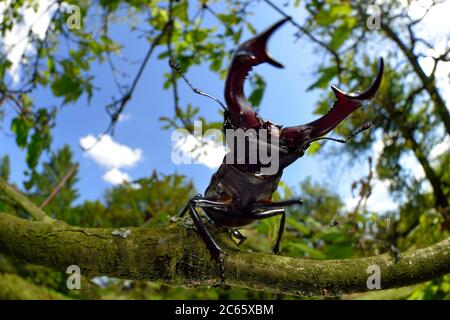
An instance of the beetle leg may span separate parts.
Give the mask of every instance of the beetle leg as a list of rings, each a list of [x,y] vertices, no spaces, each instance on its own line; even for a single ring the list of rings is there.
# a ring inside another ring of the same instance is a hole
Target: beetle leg
[[[190,208],[190,206],[191,202],[196,201],[196,200],[201,198],[202,196],[202,195],[198,193],[199,194],[196,194],[193,198],[189,200],[189,202],[180,214],[179,217],[181,218],[187,213]]]
[[[207,207],[228,207],[229,205],[228,203],[211,200],[205,198],[200,194],[195,195],[190,201],[191,202],[197,207],[202,207],[200,208]],[[180,216],[181,218],[186,213],[189,208],[189,204],[188,204],[181,213]]]
[[[183,210],[182,215],[183,215],[188,211],[196,227],[198,233],[206,245],[213,259],[219,262],[220,266],[220,272],[221,282],[224,282],[225,273],[224,262],[221,256],[222,251],[209,232],[204,223],[201,219],[195,207],[195,200],[202,196],[197,194],[193,199],[190,200],[186,208]]]
[[[221,250],[220,248],[214,240],[201,219],[193,203],[189,203],[189,211],[190,215],[193,220],[198,232],[207,246],[213,258],[217,260],[220,256]]]
[[[229,205],[229,203],[221,202],[210,200],[203,198],[197,198],[199,199],[194,199],[192,200],[198,208],[199,207],[203,208],[206,207],[228,207]]]
[[[262,208],[260,209],[269,208],[277,208],[282,207],[295,205],[300,204],[298,205],[303,204],[303,200],[301,199],[294,199],[290,200],[282,201],[278,202],[274,202],[265,204],[258,204],[254,207],[257,208]]]
[[[282,213],[281,212],[281,217],[279,229],[276,243],[273,249],[273,254],[277,254],[279,251],[280,244],[282,236],[284,231],[285,222],[286,214],[284,209]]]
[[[244,236],[240,231],[236,229],[232,229],[232,231],[231,231],[233,236],[237,239],[238,239],[237,247],[238,246],[240,246],[244,240],[245,241],[248,238]]]
[[[274,247],[273,249],[273,253],[276,254],[279,252],[279,248],[281,240],[284,230],[285,220],[286,216],[284,208],[281,208],[277,209],[270,210],[254,213],[245,216],[256,220],[260,220],[272,217],[279,215],[281,215],[281,217],[279,229],[276,242]]]
[[[390,242],[387,242],[387,245],[389,249],[390,254],[394,257],[396,262],[398,262],[401,258],[401,254],[400,250],[396,247]]]
[[[180,214],[179,217],[182,218],[186,213],[189,209],[189,204],[187,205],[186,206]]]
[[[401,252],[392,242],[387,239],[385,239],[375,238],[376,241],[383,245],[386,251],[391,255],[392,255],[395,260],[396,264],[401,258]]]
[[[387,221],[386,230],[386,237],[384,241],[386,246],[390,253],[395,259],[396,263],[397,262],[400,260],[401,256],[400,250],[396,247],[394,245],[390,238],[390,220],[388,217]]]

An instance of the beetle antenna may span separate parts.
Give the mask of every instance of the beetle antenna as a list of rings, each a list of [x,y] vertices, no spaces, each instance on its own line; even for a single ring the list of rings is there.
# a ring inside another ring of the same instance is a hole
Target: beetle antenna
[[[372,127],[372,123],[370,122],[368,122],[361,127],[350,135],[345,139],[338,139],[327,137],[321,137],[308,141],[311,142],[312,142],[320,140],[329,140],[341,143],[346,143],[357,135],[363,131],[370,129]]]
[[[362,132],[366,130],[368,130],[372,127],[372,123],[370,122],[368,122],[365,124],[345,139],[345,143],[346,142],[352,139],[357,135]]]
[[[182,78],[192,90],[193,91],[197,94],[207,97],[214,100],[215,101],[226,111],[227,109],[225,105],[217,98],[211,95],[201,91],[192,85],[193,84],[189,81],[181,70],[178,64],[172,59],[170,59],[169,62],[170,67],[174,69]]]

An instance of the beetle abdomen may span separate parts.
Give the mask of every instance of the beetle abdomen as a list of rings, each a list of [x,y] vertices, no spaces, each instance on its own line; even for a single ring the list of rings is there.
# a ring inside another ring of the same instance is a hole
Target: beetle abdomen
[[[206,198],[221,200],[227,200],[232,199],[232,205],[236,211],[249,209],[259,201],[270,201],[273,193],[276,190],[282,174],[281,170],[277,175],[265,176],[242,171],[235,165],[227,164],[223,163],[218,170],[213,176],[210,184],[205,193]]]

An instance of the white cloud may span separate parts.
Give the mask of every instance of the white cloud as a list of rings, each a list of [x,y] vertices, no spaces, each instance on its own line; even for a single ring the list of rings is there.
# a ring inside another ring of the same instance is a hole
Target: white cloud
[[[121,170],[121,168],[129,168],[137,164],[142,158],[142,149],[133,149],[125,145],[117,143],[109,135],[105,135],[98,139],[92,135],[88,135],[81,138],[80,143],[81,147],[85,150],[85,155],[95,161],[99,165],[108,169],[108,171],[102,176],[103,180],[111,184],[116,185],[131,180],[129,175]]]
[[[211,168],[218,168],[221,164],[227,151],[226,147],[220,144],[214,142],[208,139],[204,139],[203,143],[192,134],[185,134],[182,138],[178,139],[173,148],[177,150],[182,152],[184,156],[191,160],[191,163],[200,163],[205,165]]]
[[[142,159],[142,149],[133,149],[127,146],[114,141],[111,136],[107,135],[102,136],[99,140],[91,134],[80,139],[80,144],[82,148],[86,150],[86,155],[91,158],[100,165],[107,168],[114,168],[118,169],[126,167],[131,167],[133,166]]]
[[[116,168],[115,168],[108,170],[102,177],[104,181],[114,185],[118,185],[124,183],[122,182],[126,182],[130,181],[130,177],[127,173],[123,172]]]
[[[23,23],[14,25],[11,31],[7,32],[1,40],[0,40],[6,53],[7,58],[12,64],[9,70],[9,74],[14,82],[16,83],[20,81],[20,64],[24,54],[33,50],[33,49],[28,40],[28,34],[30,30],[34,34],[40,39],[42,40],[45,36],[46,31],[49,26],[51,17],[58,6],[53,1],[49,0],[40,0],[38,10],[35,12],[33,8],[22,9]],[[0,21],[3,21],[4,10],[9,6],[11,1],[0,3]]]

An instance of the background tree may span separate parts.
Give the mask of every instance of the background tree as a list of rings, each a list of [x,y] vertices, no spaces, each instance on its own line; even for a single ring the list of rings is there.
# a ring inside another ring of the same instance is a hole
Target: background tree
[[[448,141],[450,116],[437,85],[436,71],[441,63],[448,61],[449,48],[430,56],[434,62],[431,72],[427,75],[420,62],[427,48],[433,50],[439,45],[421,37],[420,23],[429,11],[442,1],[433,1],[419,19],[413,19],[406,11],[402,1],[391,1],[377,5],[380,33],[367,28],[367,16],[370,4],[361,2],[339,4],[335,2],[311,2],[305,6],[311,16],[304,26],[312,33],[320,35],[324,40],[330,53],[337,58],[328,65],[319,66],[318,73],[320,77],[310,88],[326,88],[333,79],[352,88],[359,87],[367,76],[360,71],[367,67],[375,69],[376,54],[373,44],[386,45],[388,58],[384,82],[375,104],[359,110],[357,115],[337,132],[348,136],[360,121],[374,121],[376,131],[362,135],[345,146],[352,156],[367,149],[380,138],[383,146],[376,164],[377,178],[390,181],[390,189],[401,197],[406,193],[408,199],[413,199],[424,193],[422,189],[427,182],[431,187],[431,191],[435,209],[442,215],[444,228],[449,228],[448,198],[449,191],[440,171],[441,161],[446,161],[447,153],[436,160],[437,164],[433,164],[429,156],[431,151],[439,142]],[[401,166],[401,159],[410,154],[414,156],[422,168],[425,177],[417,179],[414,174]],[[319,103],[317,111],[321,113],[326,112],[331,101],[328,97]],[[423,207],[409,212],[422,212]],[[412,224],[417,224],[417,219]]]

